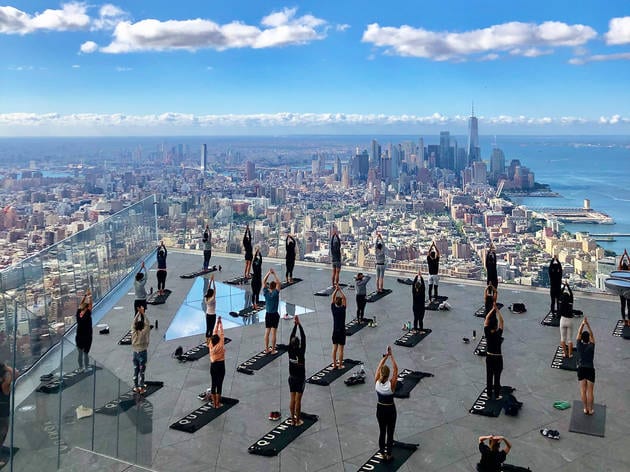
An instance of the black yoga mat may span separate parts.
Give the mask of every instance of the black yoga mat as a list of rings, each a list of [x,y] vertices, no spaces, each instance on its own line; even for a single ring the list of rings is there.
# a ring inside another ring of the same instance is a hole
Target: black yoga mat
[[[237,276],[232,278],[225,281],[224,282],[224,283],[232,285],[238,285],[247,284],[249,279],[246,278],[242,276]]]
[[[621,337],[625,339],[630,339],[630,328],[629,326],[625,326],[625,324],[624,320],[618,320],[616,325],[612,333],[613,336],[617,337]]]
[[[40,383],[40,384],[35,391],[48,394],[57,393],[62,389],[66,389],[91,376],[94,370],[101,370],[101,367],[90,366],[90,368],[83,372],[74,371],[65,373],[61,378],[53,376],[51,380]]]
[[[121,413],[129,410],[136,405],[139,398],[144,398],[154,393],[163,387],[164,383],[161,381],[146,381],[146,392],[143,394],[136,393],[130,390],[121,395],[117,398],[94,410],[95,413],[99,413],[111,416],[116,416]]]
[[[474,316],[478,317],[485,318],[486,315],[485,310],[485,305],[483,305],[475,311]],[[501,303],[497,303],[497,307],[499,310],[503,308],[504,305]]]
[[[345,332],[346,336],[351,336],[359,331],[368,325],[370,321],[373,321],[372,318],[364,318],[362,322],[360,323],[355,319],[345,324]]]
[[[132,342],[131,331],[130,329],[126,334],[122,336],[120,340],[118,342],[119,345],[131,345]]]
[[[559,327],[560,321],[560,316],[559,314],[555,315],[550,311],[546,315],[541,322],[541,325],[546,326]]]
[[[213,272],[217,270],[217,266],[213,266],[213,267],[206,270],[201,270],[186,274],[180,275],[180,278],[187,279],[195,278],[195,277],[204,275]]]
[[[253,371],[261,369],[282,355],[288,350],[288,346],[283,344],[279,344],[276,346],[277,354],[266,353],[262,351],[246,361],[242,363],[237,367],[237,371],[244,373],[251,373],[242,371]]]
[[[254,308],[254,306],[250,306],[240,310],[237,312],[230,312],[229,314],[234,317],[247,317],[255,314],[263,310],[264,310],[264,306],[261,306],[257,308]]]
[[[281,289],[283,289],[296,284],[302,281],[304,279],[298,278],[293,278],[293,282],[290,283],[286,281],[281,282]]]
[[[163,294],[161,295],[160,296],[159,292],[155,292],[147,297],[147,303],[153,305],[157,305],[164,304],[172,292],[171,290],[167,289],[165,289]]]
[[[394,344],[401,346],[408,347],[410,348],[415,346],[433,331],[430,329],[425,329],[423,333],[416,333],[409,331],[396,340]]]
[[[474,354],[480,356],[486,356],[487,350],[487,341],[485,337],[483,335],[474,351]]]
[[[408,369],[403,369],[398,375],[398,380],[394,394],[394,397],[399,398],[409,398],[410,393],[421,380],[422,378],[429,377],[433,377],[434,375],[430,373],[418,371],[412,371]]]
[[[501,471],[504,472],[531,472],[531,469],[527,467],[516,466],[514,465],[503,463],[502,466]]]
[[[569,431],[577,433],[601,437],[605,437],[606,405],[594,404],[594,415],[584,415],[582,402],[574,400],[572,407],[572,413],[569,427]]]
[[[358,469],[358,472],[363,472],[367,471],[376,472],[392,472],[398,470],[418,448],[418,444],[411,444],[394,441],[393,444],[393,449],[391,454],[393,458],[390,462],[384,461],[384,457],[380,452],[376,452],[370,459]]]
[[[383,289],[383,291],[381,292],[373,292],[367,295],[366,300],[369,304],[375,302],[392,293],[392,289]]]
[[[577,371],[577,362],[579,355],[577,350],[573,350],[573,357],[569,358],[565,358],[563,355],[563,351],[561,346],[558,346],[555,352],[551,365],[552,368],[573,371]]]
[[[413,279],[409,278],[397,278],[397,282],[402,284],[409,285],[413,285]]]
[[[469,413],[492,417],[498,417],[508,397],[514,390],[514,388],[507,386],[502,386],[500,392],[502,398],[498,400],[492,400],[488,398],[485,388],[474,403],[472,407],[470,408]]]
[[[226,397],[221,397],[221,407],[216,409],[212,407],[210,402],[208,402],[193,411],[178,421],[170,425],[170,429],[173,429],[189,433],[193,433],[200,429],[235,405],[239,403],[239,400]]]
[[[344,365],[343,369],[333,369],[332,363],[311,376],[305,381],[308,383],[324,386],[328,385],[352,369],[357,365],[361,364],[361,361],[349,359],[344,359],[343,363]]]
[[[203,358],[208,356],[209,350],[206,343],[202,343],[184,352],[180,358],[180,360],[185,362],[190,361],[195,361]],[[231,342],[231,338],[224,337],[224,344],[227,344]]]
[[[304,423],[299,426],[292,426],[290,418],[280,423],[268,433],[249,447],[247,451],[251,454],[265,456],[275,456],[305,431],[318,421],[317,415],[312,415],[305,413],[301,413],[301,419]]]
[[[334,286],[330,286],[325,289],[320,290],[314,293],[315,296],[331,296],[334,291]],[[338,285],[343,288],[348,286],[348,284],[342,283]]]

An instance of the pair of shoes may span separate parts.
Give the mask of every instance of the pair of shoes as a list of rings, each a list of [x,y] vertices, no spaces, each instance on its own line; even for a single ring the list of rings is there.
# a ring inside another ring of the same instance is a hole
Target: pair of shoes
[[[540,430],[540,433],[544,436],[550,439],[559,440],[560,438],[560,433],[556,430],[551,430],[546,428]]]
[[[279,411],[271,411],[269,415],[269,420],[273,421],[277,421],[281,419],[281,415]]]
[[[197,398],[201,401],[209,401],[210,396],[208,391],[203,391],[197,395]]]
[[[463,339],[462,337],[462,341],[464,344],[468,344],[470,343],[470,339],[465,337]]]

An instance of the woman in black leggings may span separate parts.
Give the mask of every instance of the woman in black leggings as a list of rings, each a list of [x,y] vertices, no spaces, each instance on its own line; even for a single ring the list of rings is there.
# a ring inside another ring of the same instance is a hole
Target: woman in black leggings
[[[390,346],[388,346],[387,353],[381,360],[376,370],[375,377],[375,390],[377,394],[377,408],[376,415],[379,426],[379,451],[387,463],[392,460],[393,439],[397,415],[396,408],[394,402],[394,394],[396,387],[398,376],[398,367],[394,357]],[[390,380],[390,368],[385,364],[388,358],[391,358],[392,364],[392,374]]]
[[[167,276],[167,268],[166,264],[167,254],[167,250],[165,246],[163,241],[161,241],[157,251],[157,270],[156,274],[157,278],[157,286],[159,295],[163,295],[165,290],[165,284]]]
[[[417,333],[424,333],[423,325],[423,321],[425,313],[425,283],[420,270],[414,279],[412,287],[413,308],[414,322],[413,331]]]
[[[487,393],[488,399],[501,399],[500,391],[501,387],[500,383],[500,379],[503,368],[503,360],[501,350],[501,345],[503,341],[503,333],[504,321],[499,309],[495,305],[486,316],[484,324],[484,332],[487,343],[486,361],[487,379]]]
[[[258,247],[256,247],[255,252],[253,259],[252,266],[252,277],[251,281],[252,295],[252,303],[255,308],[260,305],[259,295],[260,297],[260,291],[262,287],[262,256]]]
[[[492,309],[496,304],[498,296],[498,291],[492,284],[488,284],[484,292],[484,314],[487,315]]]
[[[289,233],[286,238],[285,244],[286,250],[286,283],[293,283],[293,270],[295,265],[296,253],[296,242],[293,236],[292,237]]]
[[[247,280],[250,276],[250,272],[252,263],[253,256],[252,249],[252,238],[250,229],[248,224],[245,230],[245,233],[243,239],[243,246],[245,254],[245,265],[243,277]]]

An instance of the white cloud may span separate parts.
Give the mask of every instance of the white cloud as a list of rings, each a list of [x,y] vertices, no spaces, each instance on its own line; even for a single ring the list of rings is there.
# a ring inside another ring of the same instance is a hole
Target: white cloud
[[[73,64],[71,67],[74,69],[79,69],[80,67],[81,66],[77,64]]]
[[[345,31],[351,27],[351,25],[347,24],[337,24],[335,27],[336,31],[342,32]]]
[[[102,17],[119,17],[125,15],[125,11],[118,7],[114,5],[110,4],[106,4],[101,6],[99,10],[99,15]]]
[[[25,12],[10,6],[0,6],[0,33],[9,34],[26,34],[38,31],[61,31],[86,29],[90,23],[90,18],[87,12],[87,6],[83,3],[78,3],[75,2],[63,4],[60,9],[47,9],[42,12],[31,15]]]
[[[176,20],[161,21],[153,19],[147,19],[136,22],[122,21],[117,24],[113,34],[114,38],[111,44],[100,49],[102,52],[115,54],[142,51],[195,50],[208,48],[220,51],[235,48],[266,48],[302,44],[324,38],[326,21],[307,14],[299,17],[295,17],[297,9],[293,8],[272,13],[261,20],[262,28],[245,24],[237,21],[222,25],[206,19]]]
[[[8,66],[7,69],[11,71],[19,71],[17,72],[26,71],[30,71],[34,70],[34,67],[32,66],[28,66],[21,65],[17,66]]]
[[[465,32],[437,32],[405,25],[398,27],[382,27],[377,23],[370,24],[364,32],[362,41],[385,49],[386,54],[403,56],[425,58],[437,61],[460,60],[470,56],[508,51],[512,54],[530,57],[551,52],[547,48],[563,46],[580,46],[598,35],[593,28],[582,24],[571,25],[555,21],[549,21],[540,24],[517,22],[510,22]]]
[[[585,64],[589,62],[602,62],[607,61],[626,60],[630,60],[630,52],[625,52],[623,53],[599,54],[588,56],[583,56],[571,58],[568,62],[574,65],[581,65]]]
[[[621,45],[630,43],[630,15],[625,17],[614,18],[609,21],[609,31],[605,35],[606,43],[610,45]]]
[[[93,19],[91,27],[92,30],[104,30],[114,29],[118,23],[128,18],[130,16],[124,10],[112,4],[105,4],[99,8],[99,17]]]
[[[98,49],[98,44],[92,41],[87,41],[80,45],[80,52],[87,54],[93,53],[97,51]]]

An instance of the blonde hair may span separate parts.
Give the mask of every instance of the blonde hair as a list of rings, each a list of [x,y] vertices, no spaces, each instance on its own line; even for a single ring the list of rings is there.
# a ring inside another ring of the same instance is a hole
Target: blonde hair
[[[89,304],[85,302],[84,302],[79,305],[79,310],[82,311],[83,311],[89,308]]]
[[[382,365],[380,371],[380,382],[383,383],[388,379],[390,374],[390,370],[388,366],[386,365]]]

